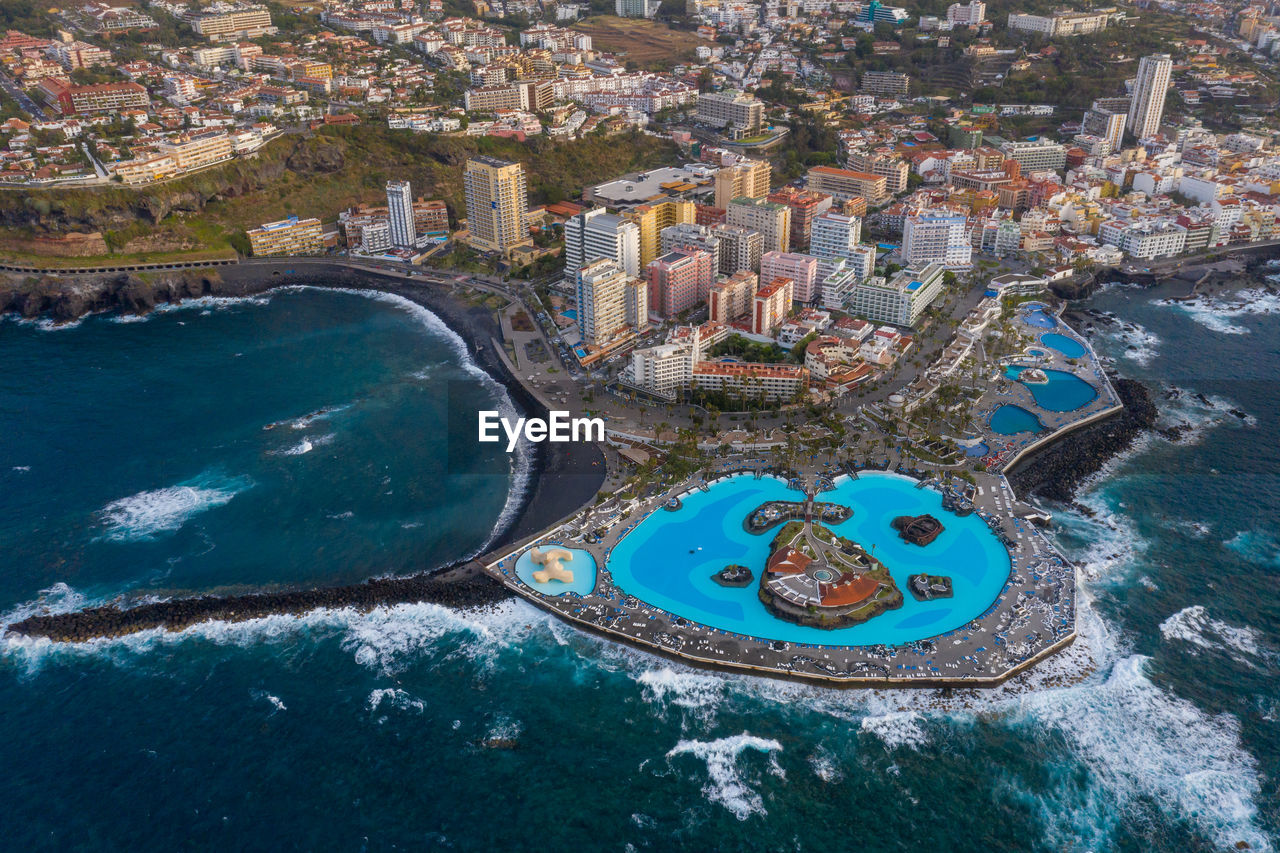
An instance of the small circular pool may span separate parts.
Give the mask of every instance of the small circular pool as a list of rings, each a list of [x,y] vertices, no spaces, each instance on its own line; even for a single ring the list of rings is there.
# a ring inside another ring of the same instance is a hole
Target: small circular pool
[[[966,446],[963,449],[966,456],[973,457],[981,457],[987,455],[990,449],[988,445],[984,442],[978,442],[972,445]]]
[[[685,497],[682,511],[650,513],[614,547],[605,564],[616,587],[667,612],[722,630],[763,639],[822,645],[902,645],[960,628],[986,611],[1009,578],[1010,554],[976,513],[962,518],[943,508],[940,492],[918,487],[915,479],[883,472],[861,472],[857,479],[838,478],[835,490],[823,492],[821,499],[850,507],[854,514],[845,522],[828,525],[833,532],[861,544],[885,564],[904,597],[903,607],[883,613],[857,625],[828,630],[779,620],[760,602],[757,582],[743,588],[720,587],[711,577],[729,564],[747,565],[760,576],[777,528],[758,535],[745,531],[742,520],[765,501],[802,501],[804,496],[777,479],[741,476],[725,479]],[[929,514],[942,521],[945,531],[925,547],[906,543],[891,525],[895,517]],[[953,598],[919,602],[908,592],[908,576],[921,573],[948,576],[953,580]]]
[[[1098,391],[1092,385],[1069,372],[1049,369],[1043,369],[1047,382],[1023,382],[1024,387],[1029,388],[1036,403],[1046,410],[1056,412],[1074,411],[1090,403],[1098,396]],[[1030,368],[1024,366],[1010,365],[1005,368],[1008,378],[1018,380],[1023,371]]]
[[[1086,347],[1078,341],[1065,335],[1057,333],[1047,333],[1040,337],[1040,342],[1057,351],[1068,358],[1080,358],[1087,352]]]
[[[992,431],[1001,435],[1011,435],[1027,432],[1039,432],[1045,429],[1035,414],[1019,406],[1006,404],[998,407],[992,412],[989,423]]]
[[[595,559],[591,553],[582,549],[562,548],[571,555],[571,559],[562,561],[561,565],[573,574],[572,582],[553,580],[542,582],[536,581],[532,575],[544,567],[533,561],[532,548],[519,556],[515,567],[517,576],[524,584],[541,593],[548,595],[559,595],[570,593],[588,595],[595,587],[597,570]],[[562,547],[554,544],[543,544],[538,547],[544,552]]]

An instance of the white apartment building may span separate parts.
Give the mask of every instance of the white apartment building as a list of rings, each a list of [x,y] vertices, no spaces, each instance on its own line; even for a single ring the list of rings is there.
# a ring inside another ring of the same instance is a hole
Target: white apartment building
[[[953,3],[949,6],[947,12],[947,20],[953,27],[957,25],[977,26],[985,21],[986,4],[980,0],[971,0],[966,4]]]
[[[1102,154],[1121,151],[1124,132],[1131,103],[1131,98],[1107,98],[1095,100],[1090,109],[1084,115],[1081,127],[1081,133],[1099,137],[1107,142],[1109,149]]]
[[[765,251],[785,251],[789,250],[791,210],[788,206],[760,199],[740,198],[731,202],[726,211],[726,223],[730,226],[749,229],[762,234]]]
[[[765,108],[763,102],[743,91],[726,91],[715,93],[703,93],[698,96],[696,112],[696,118],[699,122],[719,128],[731,127],[744,133],[757,132],[763,124]]]
[[[847,258],[855,251],[860,242],[862,218],[829,211],[815,218],[812,225],[809,254],[821,259]]]
[[[917,271],[909,269],[899,272],[890,282],[881,277],[874,277],[855,286],[850,305],[851,312],[865,317],[872,322],[893,324],[900,326],[912,326],[922,313],[941,294],[944,269],[940,264],[929,264]]]
[[[1144,259],[1167,257],[1181,253],[1185,247],[1187,230],[1171,221],[1150,221],[1134,222],[1108,221],[1100,226],[1098,236],[1100,242],[1114,246],[1133,258]]]
[[[1024,172],[1041,171],[1049,170],[1059,172],[1065,168],[1066,154],[1066,147],[1058,143],[1041,140],[1037,141],[1008,141],[1002,144],[1001,151],[1005,156],[1018,162]]]
[[[579,332],[588,346],[605,347],[642,329],[648,324],[648,287],[643,281],[629,276],[611,259],[599,259],[583,265],[577,274],[577,303]]]
[[[1019,31],[1042,35],[1052,38],[1088,34],[1102,30],[1108,25],[1110,15],[1106,12],[1094,13],[1067,11],[1059,11],[1047,16],[1017,13],[1011,13],[1008,18],[1008,28],[1013,31]]]
[[[386,191],[388,207],[388,221],[392,245],[399,248],[412,248],[416,241],[412,193],[409,181],[389,181],[386,185]]]
[[[1141,58],[1134,83],[1126,126],[1136,139],[1141,140],[1158,133],[1163,114],[1166,96],[1169,88],[1172,66],[1172,60],[1169,54],[1160,54]]]
[[[639,227],[634,223],[608,212],[603,208],[594,208],[571,217],[565,222],[564,275],[565,281],[575,281],[578,270],[585,264],[602,258],[614,261],[628,276],[636,277],[640,274]]]
[[[948,269],[967,268],[972,262],[972,253],[966,217],[957,214],[924,212],[905,218],[903,229],[903,240],[900,252],[904,262],[910,267],[918,267],[930,264],[938,264]]]

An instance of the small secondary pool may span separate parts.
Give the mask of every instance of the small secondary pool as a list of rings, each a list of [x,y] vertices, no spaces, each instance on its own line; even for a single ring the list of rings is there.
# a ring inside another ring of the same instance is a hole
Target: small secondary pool
[[[565,309],[560,312],[562,316],[575,321],[578,319],[578,313],[576,309]]]
[[[992,412],[989,423],[991,430],[999,435],[1011,435],[1027,432],[1039,432],[1045,429],[1036,416],[1029,411],[1019,406],[1006,404],[998,407]]]
[[[1090,403],[1098,396],[1098,392],[1092,385],[1069,372],[1050,369],[1043,369],[1048,381],[1043,383],[1024,382],[1038,405],[1049,411],[1058,412],[1074,411]],[[1008,365],[1005,373],[1010,379],[1019,380],[1021,372],[1029,368],[1023,366]]]
[[[973,457],[981,457],[987,455],[990,448],[985,442],[979,442],[978,443],[964,447],[964,452],[966,456]]]
[[[901,645],[963,627],[988,609],[1005,585],[1011,566],[1008,551],[976,514],[961,518],[941,507],[941,493],[916,487],[916,480],[884,472],[862,472],[857,479],[838,478],[836,489],[822,493],[822,499],[853,508],[853,517],[830,528],[870,549],[888,568],[904,596],[904,606],[881,614],[860,625],[831,630],[798,625],[775,618],[758,599],[758,581],[778,527],[757,536],[743,529],[743,519],[766,500],[802,501],[803,495],[774,478],[734,477],[683,497],[683,508],[674,512],[659,509],[646,517],[615,546],[606,563],[616,587],[667,612],[719,629],[763,639],[822,645]],[[925,548],[905,543],[890,525],[895,516],[926,514],[939,518],[946,529]],[[920,572],[952,577],[954,598],[917,602],[907,588],[907,577]],[[750,567],[758,579],[745,588],[721,587],[711,577],[731,563]]]
[[[540,570],[542,566],[533,562],[531,549],[520,555],[515,566],[517,576],[526,585],[546,595],[561,595],[572,592],[581,595],[588,595],[595,587],[597,570],[595,559],[591,553],[581,549],[565,548],[572,556],[572,560],[562,562],[563,567],[571,571],[574,577],[571,583],[554,580],[540,583],[534,580],[533,573]],[[544,552],[552,548],[562,547],[554,544],[545,544],[539,546]]]
[[[1040,337],[1041,343],[1057,351],[1068,358],[1080,358],[1087,352],[1086,347],[1078,341],[1065,335],[1057,333],[1047,333]]]
[[[1022,315],[1022,320],[1027,324],[1034,327],[1048,329],[1055,328],[1057,324],[1057,319],[1047,313],[1041,308],[1035,308],[1028,311],[1024,311]]]

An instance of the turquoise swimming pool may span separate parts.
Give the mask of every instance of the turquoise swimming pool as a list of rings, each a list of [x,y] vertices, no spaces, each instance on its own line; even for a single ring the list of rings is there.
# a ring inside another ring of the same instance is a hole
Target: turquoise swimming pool
[[[1058,321],[1053,316],[1045,312],[1042,307],[1035,307],[1022,313],[1022,320],[1029,325],[1038,328],[1050,329],[1056,327]]]
[[[573,572],[574,578],[572,582],[552,581],[541,583],[534,580],[533,573],[543,567],[534,563],[531,555],[532,549],[520,555],[515,566],[517,575],[522,582],[539,592],[549,595],[560,595],[572,592],[585,596],[595,588],[597,571],[595,559],[591,553],[582,549],[566,548],[572,556],[571,560],[562,563],[563,567]],[[541,546],[543,551],[561,546],[545,544]]]
[[[1048,381],[1043,383],[1023,383],[1031,392],[1037,404],[1046,410],[1056,412],[1075,411],[1098,397],[1098,392],[1092,385],[1069,372],[1050,369],[1044,369]],[[1005,372],[1009,378],[1018,380],[1021,373],[1028,368],[1024,366],[1008,365]]]
[[[1039,432],[1044,429],[1043,425],[1033,413],[1019,406],[1006,404],[998,407],[992,412],[989,423],[991,430],[999,435],[1012,435],[1025,432]]]
[[[1068,358],[1080,358],[1087,352],[1086,347],[1078,341],[1065,335],[1057,333],[1046,333],[1039,339],[1043,344],[1057,351]]]
[[[976,514],[962,518],[942,509],[940,492],[917,488],[913,479],[882,472],[864,472],[855,480],[842,477],[835,491],[824,492],[821,499],[851,506],[854,516],[831,529],[869,548],[889,568],[905,599],[902,609],[888,611],[860,625],[830,630],[795,625],[772,616],[758,600],[756,582],[743,589],[716,585],[711,576],[733,562],[751,567],[759,579],[776,529],[757,536],[742,529],[743,518],[765,500],[797,500],[801,495],[778,480],[738,476],[685,496],[682,510],[652,512],[614,548],[606,563],[615,584],[625,592],[669,612],[716,628],[769,640],[828,645],[899,645],[958,629],[985,611],[996,599],[1011,571],[1008,552]],[[930,513],[942,521],[946,529],[933,543],[922,548],[903,542],[889,524],[897,516]],[[921,572],[952,576],[955,597],[919,603],[907,590],[907,576]]]

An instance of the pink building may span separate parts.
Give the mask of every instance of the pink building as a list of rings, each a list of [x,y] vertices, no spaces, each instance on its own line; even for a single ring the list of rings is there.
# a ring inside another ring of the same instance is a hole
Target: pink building
[[[776,278],[762,288],[754,295],[751,328],[753,333],[772,337],[780,326],[786,319],[792,305],[794,289],[794,282],[788,278]]]
[[[763,282],[771,282],[777,278],[791,279],[794,283],[793,297],[796,302],[807,304],[812,302],[818,297],[819,275],[818,270],[819,260],[809,255],[789,252],[772,251],[762,255],[759,280]]]
[[[672,318],[682,312],[705,302],[715,280],[716,260],[709,252],[701,250],[672,251],[657,258],[649,264],[645,271],[649,287],[649,308],[664,318]]]

